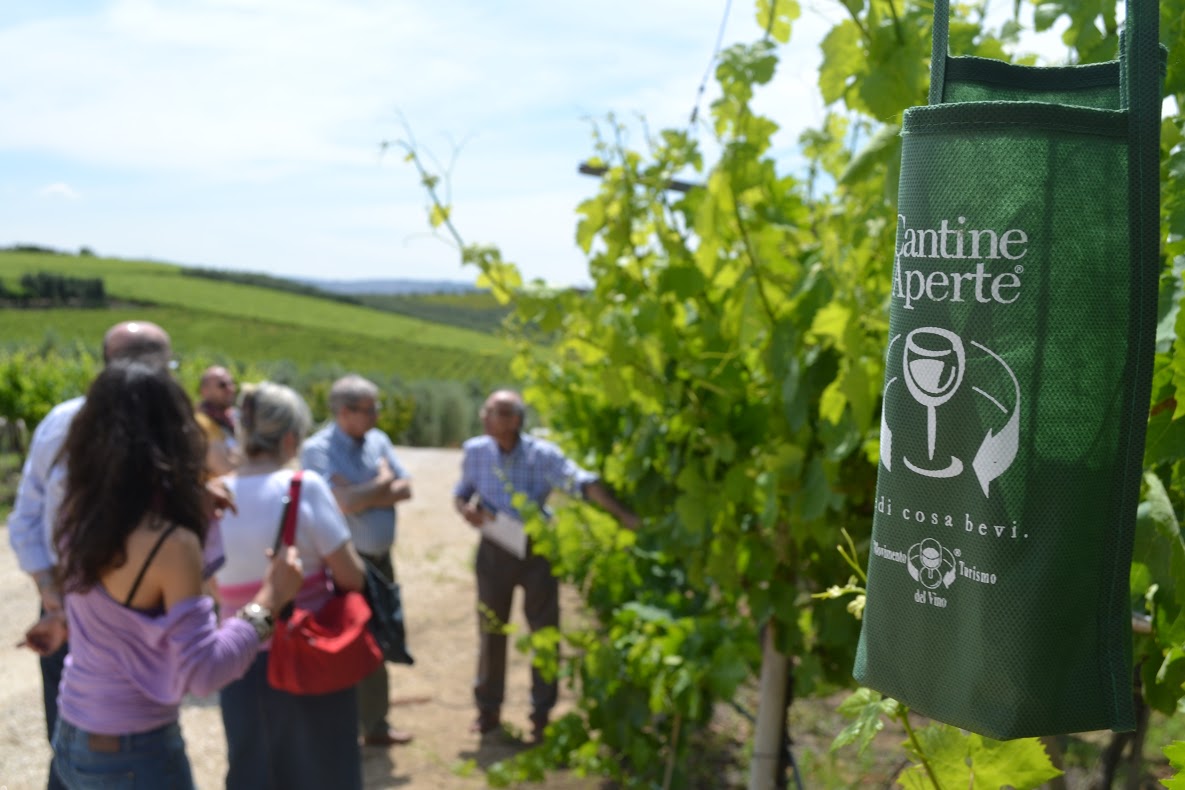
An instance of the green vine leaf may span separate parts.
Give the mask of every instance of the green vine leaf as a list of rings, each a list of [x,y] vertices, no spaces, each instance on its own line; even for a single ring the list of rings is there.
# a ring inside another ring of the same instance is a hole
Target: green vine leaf
[[[1171,767],[1178,772],[1172,777],[1161,782],[1167,790],[1185,790],[1185,774],[1180,773],[1185,769],[1185,741],[1176,741],[1163,748],[1163,752],[1168,759]]]
[[[439,227],[449,220],[450,214],[450,208],[439,204],[433,204],[430,209],[429,216],[429,223],[434,229]]]
[[[776,41],[782,44],[788,43],[791,36],[792,23],[800,16],[801,10],[797,0],[757,0],[756,17],[757,23],[764,29],[768,30],[771,37]]]
[[[895,716],[899,705],[896,700],[885,698],[878,692],[867,688],[860,688],[841,703],[837,709],[839,713],[854,720],[837,735],[830,748],[832,752],[856,742],[858,754],[862,755],[875,737],[884,728],[884,719]]]
[[[819,71],[818,82],[824,104],[830,104],[842,98],[850,86],[857,83],[867,74],[868,60],[864,56],[860,30],[855,23],[849,20],[844,20],[827,34],[822,41],[823,61]]]
[[[905,108],[925,102],[925,89],[928,84],[929,72],[926,62],[928,46],[923,48],[917,38],[902,43],[895,27],[889,23],[874,29],[871,33],[867,55],[868,60],[878,65],[869,71],[859,83],[858,92],[862,105],[877,121],[890,122],[899,120]]]
[[[994,788],[1011,787],[1017,790],[1031,790],[1063,773],[1052,764],[1041,740],[1034,738],[997,741],[972,733],[965,733],[954,727],[943,724],[934,724],[916,732],[921,751],[917,752],[908,741],[905,747],[911,758],[920,762],[905,769],[897,779],[906,790],[934,790],[933,783],[920,761],[923,755],[941,788]]]
[[[900,126],[896,124],[886,124],[878,129],[869,141],[852,159],[839,176],[838,183],[845,185],[861,182],[869,178],[874,167],[887,166],[900,159],[901,149]]]

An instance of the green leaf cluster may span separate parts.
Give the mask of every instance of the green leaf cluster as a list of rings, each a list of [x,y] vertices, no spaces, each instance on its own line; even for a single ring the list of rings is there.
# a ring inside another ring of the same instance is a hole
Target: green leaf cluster
[[[1167,790],[1185,790],[1185,774],[1181,773],[1185,766],[1185,741],[1176,741],[1164,747],[1163,752],[1169,760],[1171,766],[1176,772],[1174,776],[1161,782]]]
[[[906,753],[919,763],[908,768],[899,775],[898,782],[907,790],[933,790],[935,784],[942,788],[997,788],[1010,787],[1019,790],[1032,790],[1063,773],[1053,767],[1042,743],[1036,738],[996,741],[973,733],[968,734],[948,725],[934,724],[916,731],[916,739],[905,743]],[[923,757],[927,764],[921,764]]]
[[[29,348],[23,348],[7,353],[0,353],[0,418],[12,424],[22,423],[31,431],[56,404],[83,393],[101,366],[101,361],[83,348],[72,349],[65,353]]]
[[[908,790],[934,790],[938,788],[979,787],[989,788],[1008,787],[1024,790],[1037,787],[1062,774],[1051,762],[1043,744],[1036,738],[997,741],[947,725],[934,723],[920,730],[913,730],[907,707],[870,689],[860,688],[841,703],[837,711],[854,720],[833,740],[832,751],[854,744],[862,755],[876,736],[883,731],[886,720],[895,720],[903,726],[908,736],[902,747],[912,762],[897,777],[898,783]]]

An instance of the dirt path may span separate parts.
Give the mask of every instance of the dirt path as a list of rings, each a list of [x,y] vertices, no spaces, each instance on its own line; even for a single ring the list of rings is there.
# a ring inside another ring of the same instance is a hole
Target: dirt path
[[[400,448],[400,458],[413,476],[414,499],[400,506],[396,567],[403,587],[410,646],[417,660],[415,667],[389,666],[393,702],[391,723],[416,734],[414,743],[388,750],[364,748],[365,787],[426,790],[484,787],[484,767],[521,749],[509,738],[482,741],[467,731],[474,714],[470,692],[476,647],[472,562],[477,540],[472,530],[452,512],[450,492],[460,467],[460,452],[455,450]],[[0,735],[0,790],[43,789],[50,751],[44,735],[40,675],[35,657],[26,650],[12,648],[37,613],[33,586],[18,568],[4,529],[0,545]],[[181,713],[182,727],[199,789],[221,788],[226,767],[225,744],[217,699],[188,700]],[[521,730],[528,730],[528,659],[511,649],[507,679],[506,723]],[[548,787],[587,788],[595,785],[557,777]],[[524,628],[516,598],[514,626]]]

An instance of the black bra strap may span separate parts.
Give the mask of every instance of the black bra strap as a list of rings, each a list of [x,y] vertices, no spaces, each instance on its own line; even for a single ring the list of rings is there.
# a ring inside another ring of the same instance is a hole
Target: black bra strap
[[[123,605],[127,608],[131,608],[131,602],[140,585],[147,570],[150,564],[168,536],[180,526],[176,523],[172,523],[161,533],[152,549],[149,553],[141,568]]]

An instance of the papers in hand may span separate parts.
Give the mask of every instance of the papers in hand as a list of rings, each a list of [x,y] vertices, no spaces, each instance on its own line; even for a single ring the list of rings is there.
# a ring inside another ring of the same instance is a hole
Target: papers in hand
[[[499,512],[493,519],[484,523],[482,527],[482,535],[521,559],[527,556],[527,538],[522,521],[503,512]]]

